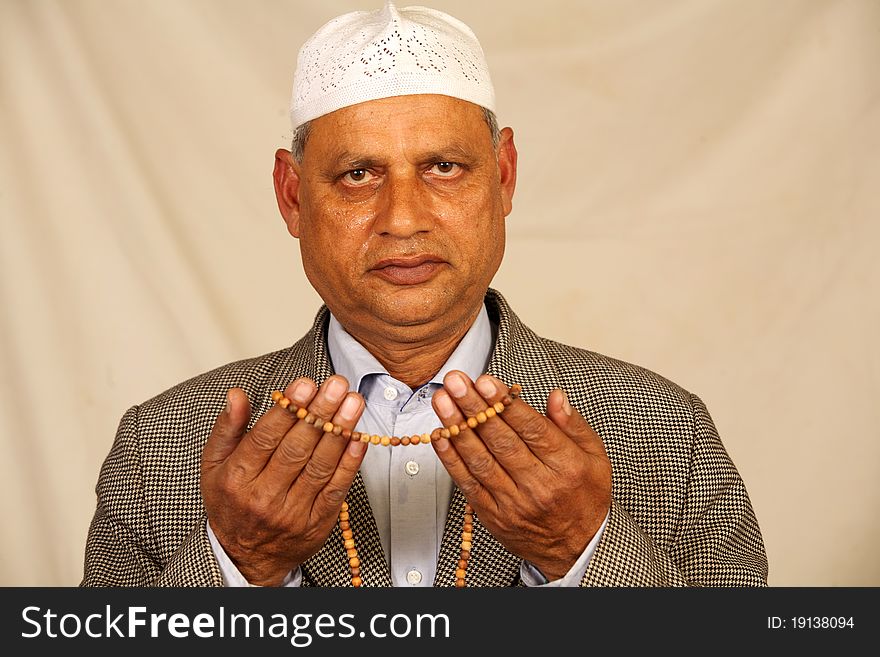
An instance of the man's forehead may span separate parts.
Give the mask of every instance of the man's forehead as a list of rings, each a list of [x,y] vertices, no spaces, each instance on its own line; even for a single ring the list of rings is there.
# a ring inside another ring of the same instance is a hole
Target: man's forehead
[[[369,124],[392,117],[402,123],[408,120],[435,125],[451,124],[469,117],[479,118],[484,110],[479,106],[464,100],[440,94],[410,94],[370,100],[344,107],[313,120],[312,125],[329,124],[338,127],[347,125],[358,126]]]
[[[468,150],[469,143],[475,146],[474,131],[486,131],[482,108],[464,100],[432,94],[403,96],[373,100],[340,109],[312,121],[309,139],[324,142],[326,152],[334,151],[339,153],[406,145],[425,149],[455,146],[461,150]]]

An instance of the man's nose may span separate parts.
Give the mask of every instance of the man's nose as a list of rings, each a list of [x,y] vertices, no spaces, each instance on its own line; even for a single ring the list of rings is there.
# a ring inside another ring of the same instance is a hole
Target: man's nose
[[[400,175],[390,174],[381,191],[381,198],[374,224],[374,231],[379,234],[402,238],[410,237],[418,233],[430,230],[434,224],[434,217],[432,213],[431,202],[423,183],[416,175]]]

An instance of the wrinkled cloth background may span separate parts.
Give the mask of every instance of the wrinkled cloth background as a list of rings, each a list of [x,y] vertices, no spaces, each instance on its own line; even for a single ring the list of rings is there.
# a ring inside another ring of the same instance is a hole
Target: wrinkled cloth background
[[[750,493],[767,544],[771,586],[880,585],[880,346],[880,193],[880,2],[873,0],[646,0],[525,3],[439,0],[432,5],[469,23],[483,43],[495,81],[500,123],[514,127],[521,163],[505,263],[494,282],[524,320],[542,335],[644,365],[703,397]],[[285,347],[306,331],[320,302],[301,271],[296,241],[289,237],[276,209],[271,178],[274,149],[290,145],[287,111],[297,48],[315,29],[340,12],[380,7],[381,1],[87,0],[0,0],[0,478],[0,585],[77,585],[98,472],[125,409],[215,365]]]

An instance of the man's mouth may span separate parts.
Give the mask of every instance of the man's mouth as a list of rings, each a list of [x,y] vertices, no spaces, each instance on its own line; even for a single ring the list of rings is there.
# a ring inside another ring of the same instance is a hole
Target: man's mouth
[[[375,274],[392,283],[399,285],[415,285],[426,282],[433,278],[447,263],[441,258],[433,255],[424,254],[415,256],[382,259],[371,269]]]

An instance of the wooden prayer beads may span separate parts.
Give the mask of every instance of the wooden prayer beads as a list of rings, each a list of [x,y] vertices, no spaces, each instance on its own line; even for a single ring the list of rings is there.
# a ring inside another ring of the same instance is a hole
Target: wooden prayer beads
[[[319,428],[326,434],[340,435],[347,440],[391,447],[424,444],[443,438],[457,437],[462,431],[475,428],[489,419],[502,413],[521,392],[521,386],[515,383],[502,399],[473,416],[456,425],[435,428],[432,432],[401,437],[393,436],[381,436],[364,432],[353,431],[335,424],[328,420],[317,416],[302,407],[298,407],[280,391],[272,391],[271,398],[275,403],[306,423]]]

